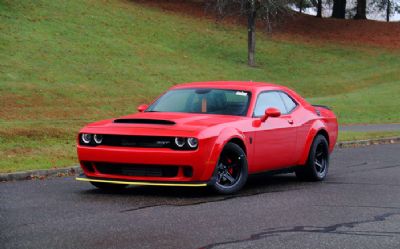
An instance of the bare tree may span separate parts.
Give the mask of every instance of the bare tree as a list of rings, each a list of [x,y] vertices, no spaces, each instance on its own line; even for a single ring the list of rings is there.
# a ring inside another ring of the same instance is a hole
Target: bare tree
[[[317,13],[316,17],[322,18],[322,0],[317,0]]]
[[[388,23],[390,20],[390,16],[396,13],[400,13],[400,1],[398,0],[379,0],[381,1],[380,6],[381,4],[381,10],[385,10],[386,20]]]
[[[312,6],[316,7],[317,12],[316,17],[321,18],[322,18],[322,0],[310,0],[310,1],[312,5]]]
[[[298,4],[299,6],[299,13],[302,13],[304,5],[304,0],[299,0]]]
[[[386,21],[388,22],[390,21],[391,9],[391,2],[390,0],[386,0]]]
[[[299,13],[303,13],[305,9],[312,7],[314,7],[316,4],[316,0],[294,0],[288,2],[293,2],[294,5],[298,8],[299,12]]]
[[[346,0],[333,0],[333,7],[332,16],[333,18],[337,18],[344,19],[345,18],[346,10]]]
[[[367,19],[366,16],[366,10],[367,6],[366,2],[368,1],[364,0],[357,0],[356,12],[356,16],[355,14],[354,19]]]
[[[255,66],[256,30],[256,20],[259,19],[263,21],[267,24],[268,30],[272,30],[271,29],[272,22],[283,16],[283,14],[287,13],[289,0],[209,0],[207,5],[212,5],[219,15],[222,18],[228,15],[238,17],[238,18],[246,16],[247,17],[248,37],[248,65]]]
[[[372,10],[374,12],[382,12],[382,16],[384,16],[387,22],[389,22],[392,15],[396,13],[400,13],[400,0],[370,0],[369,2],[368,9]]]

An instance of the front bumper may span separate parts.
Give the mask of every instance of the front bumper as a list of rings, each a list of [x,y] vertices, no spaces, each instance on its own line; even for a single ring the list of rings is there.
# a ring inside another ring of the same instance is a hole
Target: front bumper
[[[218,160],[220,148],[215,144],[215,139],[200,140],[199,149],[191,151],[181,151],[165,148],[144,148],[122,147],[103,146],[91,147],[78,145],[77,150],[80,163],[85,175],[89,180],[84,181],[94,181],[93,179],[127,182],[122,184],[147,185],[156,183],[185,184],[199,183],[203,184],[211,180]]]

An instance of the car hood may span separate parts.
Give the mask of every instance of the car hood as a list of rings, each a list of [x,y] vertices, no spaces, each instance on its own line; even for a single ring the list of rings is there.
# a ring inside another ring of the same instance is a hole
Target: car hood
[[[81,132],[105,134],[138,135],[178,136],[196,136],[200,132],[210,127],[215,127],[217,126],[224,127],[230,124],[229,123],[244,119],[244,117],[223,115],[202,114],[182,113],[171,113],[149,112],[135,114],[121,117],[116,119],[104,120],[90,124],[81,130]]]

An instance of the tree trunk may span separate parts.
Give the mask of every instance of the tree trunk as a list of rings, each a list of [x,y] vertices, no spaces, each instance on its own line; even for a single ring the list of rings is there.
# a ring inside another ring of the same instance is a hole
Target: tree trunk
[[[355,19],[367,19],[366,16],[366,0],[357,0],[357,12],[354,18]]]
[[[388,0],[387,1],[386,5],[387,3],[386,16],[386,21],[389,22],[390,20],[391,6],[391,2],[392,1]]]
[[[303,4],[304,0],[299,0],[299,13],[302,13],[303,9]]]
[[[334,18],[344,19],[345,18],[346,10],[346,0],[334,0],[332,16]]]
[[[256,15],[255,6],[253,5],[249,14],[248,15],[248,65],[251,66],[255,66],[255,53],[256,39],[256,35],[255,31],[256,27]]]
[[[317,5],[317,13],[316,17],[321,18],[322,18],[322,0],[318,0]]]

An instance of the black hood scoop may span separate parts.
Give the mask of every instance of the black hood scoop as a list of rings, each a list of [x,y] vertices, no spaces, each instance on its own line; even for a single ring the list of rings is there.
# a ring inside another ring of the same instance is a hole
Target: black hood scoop
[[[166,120],[148,119],[117,119],[112,122],[116,123],[131,124],[148,124],[165,125],[175,125],[176,123],[172,121]]]

